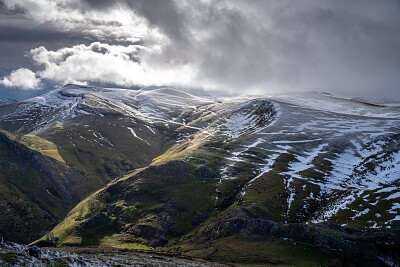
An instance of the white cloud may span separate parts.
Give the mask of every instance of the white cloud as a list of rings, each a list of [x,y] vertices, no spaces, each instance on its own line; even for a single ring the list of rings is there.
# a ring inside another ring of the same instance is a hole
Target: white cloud
[[[20,89],[25,90],[31,90],[38,89],[40,84],[40,79],[36,78],[36,77],[35,73],[28,69],[24,68],[20,68],[11,72],[11,74],[5,77],[1,80],[0,79],[0,84],[1,84],[7,87],[11,87]]]
[[[96,42],[89,45],[80,44],[69,48],[64,48],[54,51],[50,51],[42,46],[31,50],[30,53],[35,63],[43,68],[37,73],[41,78],[65,83],[70,82],[85,82],[110,83],[122,86],[145,85],[187,85],[193,78],[194,73],[190,64],[184,64],[180,66],[165,64],[160,64],[156,66],[147,64],[145,60],[150,52],[145,48],[139,45],[128,45],[128,46],[104,44],[99,42]]]

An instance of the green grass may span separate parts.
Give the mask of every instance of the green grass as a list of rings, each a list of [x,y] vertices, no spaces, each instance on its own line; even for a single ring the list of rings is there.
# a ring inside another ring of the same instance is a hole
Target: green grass
[[[82,127],[79,125],[67,125],[62,129],[56,129],[47,132],[43,137],[50,140],[58,146],[61,155],[67,164],[82,172],[99,184],[103,185],[115,179],[130,173],[136,169],[144,167],[151,163],[151,160],[160,155],[172,145],[168,137],[162,134],[155,135],[142,125],[137,124],[130,119],[122,116],[109,114],[103,118],[93,118],[89,121],[82,121],[89,127]],[[139,133],[145,134],[149,132],[146,136],[146,143],[134,137],[130,131],[126,128],[128,126],[134,128]],[[94,132],[98,137],[101,135],[103,139],[94,137]]]
[[[81,202],[74,208],[70,211],[63,221],[56,226],[52,231],[33,243],[34,244],[44,245],[48,245],[48,241],[49,237],[57,235],[59,238],[58,246],[67,245],[73,246],[82,244],[82,236],[76,231],[79,225],[87,221],[89,216],[93,213],[101,210],[101,203],[94,198],[101,190],[98,191]]]
[[[384,223],[394,218],[396,214],[388,212],[392,207],[396,200],[397,199],[385,200],[391,194],[386,192],[380,193],[376,193],[371,190],[367,190],[364,194],[357,198],[348,207],[348,209],[341,210],[331,219],[340,224],[344,223],[348,225],[348,226],[360,228],[373,226],[375,222],[379,225],[384,225]],[[353,220],[352,218],[359,212],[366,210],[369,209],[369,211],[357,217]],[[379,213],[379,217],[375,216]],[[399,197],[397,200],[398,202],[400,199]]]
[[[215,240],[208,244],[189,244],[179,245],[181,251],[185,254],[194,257],[204,258],[209,260],[231,264],[235,266],[327,266],[330,260],[333,256],[316,248],[301,244],[293,244],[277,239],[263,239],[259,237],[232,236]]]
[[[65,163],[64,159],[63,159],[58,150],[58,147],[54,143],[47,140],[36,135],[32,135],[30,134],[28,135],[24,135],[17,138],[16,141],[18,141],[32,149],[37,151],[45,155],[53,158],[57,160]]]
[[[126,242],[126,236],[122,234],[113,234],[115,235],[107,236],[103,237],[100,241],[100,247],[107,247],[119,249],[138,250],[153,250],[153,248],[143,244],[132,242]]]
[[[6,263],[11,265],[11,266],[15,264],[16,264],[18,256],[18,254],[16,253],[10,252],[6,252],[8,253],[0,253],[0,260],[5,262]]]
[[[268,214],[268,219],[275,221],[284,221],[283,214],[285,213],[287,204],[287,193],[285,189],[284,178],[283,176],[274,172],[269,172],[262,176],[253,183],[251,187],[246,190],[246,194],[244,196],[244,202],[248,204],[254,203]]]
[[[29,134],[27,135],[15,135],[5,131],[1,130],[0,131],[1,132],[5,134],[11,139],[16,141],[28,147],[33,150],[37,151],[47,156],[55,159],[64,163],[65,163],[64,159],[63,158],[59,152],[57,145],[50,141],[36,135]]]
[[[215,189],[215,180],[201,180],[190,172],[174,175],[154,174],[152,169],[148,175],[148,170],[144,169],[135,173],[130,177],[125,176],[115,181],[111,182],[108,186],[87,198],[75,207],[64,220],[52,230],[51,235],[57,235],[61,238],[59,245],[82,245],[86,244],[97,245],[102,244],[105,236],[115,236],[120,230],[110,227],[110,232],[106,232],[107,225],[100,225],[101,220],[106,219],[105,224],[114,222],[124,229],[128,229],[140,222],[152,223],[156,218],[158,213],[162,212],[165,208],[166,203],[171,201],[178,204],[174,222],[174,226],[178,235],[187,233],[200,223],[199,216],[205,218],[214,211],[214,205],[212,195]],[[121,196],[121,184],[125,190],[138,187],[140,194],[127,194],[132,197]],[[44,243],[48,236],[44,236],[38,243]],[[161,165],[152,168],[168,168]],[[108,244],[111,238],[106,238]],[[113,187],[118,188],[114,193]],[[117,246],[121,247],[124,241]]]

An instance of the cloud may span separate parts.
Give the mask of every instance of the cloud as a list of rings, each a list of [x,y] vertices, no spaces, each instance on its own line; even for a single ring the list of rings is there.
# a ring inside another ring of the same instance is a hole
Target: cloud
[[[157,42],[159,53],[148,53],[140,60],[153,68],[163,68],[167,65],[178,68],[189,64],[196,74],[191,81],[193,86],[197,86],[234,92],[264,93],[303,90],[322,90],[344,95],[363,95],[396,94],[400,81],[400,76],[395,74],[400,65],[400,39],[397,33],[400,29],[400,19],[397,15],[400,7],[397,1],[385,1],[385,4],[369,1],[362,3],[355,1],[316,1],[312,0],[297,2],[289,0],[269,1],[193,1],[153,0],[149,1],[119,0],[117,4],[129,6],[136,15],[144,18],[147,22],[146,27],[160,31]],[[92,7],[95,11],[115,9],[115,3],[111,4],[88,0],[82,0],[86,7]],[[154,48],[144,41],[149,50]]]
[[[3,0],[8,16],[13,9],[22,23],[9,22],[0,18],[0,23],[12,42],[18,43],[18,34],[13,34],[14,25],[23,25],[24,29],[18,32],[29,32],[29,23],[34,26],[44,43],[37,46],[36,39],[30,53],[34,65],[28,67],[35,70],[38,77],[47,80],[59,82],[74,81],[115,84],[121,86],[164,84],[211,89],[234,93],[267,93],[303,90],[317,90],[350,96],[400,97],[398,90],[400,83],[400,35],[399,1],[386,0],[382,3],[373,0],[359,1],[348,0],[330,1],[307,0],[303,1],[283,0],[267,1],[245,0],[148,0],[144,1],[134,0],[99,1],[89,0]],[[58,32],[65,35],[69,41],[55,42]],[[26,34],[27,43],[34,39],[37,34]]]
[[[40,79],[36,78],[35,73],[32,71],[28,69],[24,68],[20,68],[20,69],[12,71],[10,75],[7,76],[0,80],[0,84],[1,84],[7,87],[18,88],[24,90],[34,90],[39,88],[40,83]]]
[[[89,45],[78,45],[68,48],[64,48],[54,51],[49,51],[43,46],[31,50],[30,53],[34,62],[42,69],[37,73],[41,78],[64,83],[71,82],[89,82],[113,84],[121,86],[148,85],[165,85],[174,84],[174,85],[187,83],[192,77],[190,66],[183,66],[179,68],[155,68],[140,61],[140,57],[144,54],[148,53],[145,48],[139,45],[128,45],[128,46],[104,44],[99,42],[95,42]]]
[[[94,37],[100,40],[107,40],[111,42],[126,40],[136,36],[145,36],[148,34],[156,34],[146,27],[145,20],[132,12],[125,4],[121,5],[113,4],[111,9],[104,10],[100,9],[87,9],[85,4],[78,0],[72,0],[68,1],[60,0],[2,0],[3,8],[7,10],[2,13],[16,12],[16,15],[12,17],[9,16],[4,19],[0,19],[1,24],[9,24],[14,27],[18,21],[22,29],[24,27],[30,28],[35,27],[36,31],[44,30],[48,29],[49,31],[56,30],[61,34],[71,32],[75,34],[81,33],[81,38]],[[11,17],[11,23],[9,22]]]

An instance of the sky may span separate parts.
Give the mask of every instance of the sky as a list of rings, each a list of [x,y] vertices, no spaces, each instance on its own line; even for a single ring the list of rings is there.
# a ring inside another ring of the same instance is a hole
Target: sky
[[[115,0],[0,0],[0,98],[22,99],[37,95],[67,83],[126,88],[136,88],[144,86],[171,86],[181,88],[194,88],[226,94],[259,94],[266,95],[302,91],[322,91],[345,97],[360,97],[400,101],[400,12],[400,0],[301,0]]]

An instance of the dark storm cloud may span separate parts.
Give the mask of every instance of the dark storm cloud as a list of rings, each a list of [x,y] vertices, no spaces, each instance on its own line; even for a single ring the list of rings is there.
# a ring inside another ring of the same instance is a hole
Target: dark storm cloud
[[[118,1],[100,0],[82,0],[80,3],[76,4],[75,3],[76,7],[85,9],[88,8],[90,9],[93,8],[101,10],[104,10],[113,7],[117,4]]]
[[[12,9],[12,10],[7,8],[5,4],[1,1],[0,2],[0,15],[3,17],[10,16],[14,16],[25,13],[23,9],[19,7],[19,8]]]
[[[150,24],[159,28],[165,33],[170,36],[171,36],[176,40],[181,41],[185,39],[185,24],[186,20],[180,19],[184,16],[182,11],[178,10],[177,5],[174,1],[168,0],[149,0],[145,1],[137,0],[130,0],[126,3],[137,12],[148,20]]]
[[[118,5],[123,5],[130,8],[140,16],[144,17],[149,22],[150,26],[156,27],[163,31],[166,34],[171,37],[176,41],[184,41],[186,28],[189,25],[185,25],[187,21],[185,11],[178,8],[177,2],[170,0],[148,0],[144,1],[140,0],[122,0],[112,1],[102,0],[98,1],[94,0],[81,0],[81,2],[85,8],[94,8],[100,10],[106,10],[114,7]]]
[[[84,43],[90,43],[96,39],[86,36],[77,31],[61,31],[47,25],[43,25],[30,23],[25,24],[7,25],[2,25],[0,28],[0,69],[5,69],[23,67],[32,68],[32,60],[28,57],[26,55],[31,49],[44,44],[50,49],[57,49],[66,46],[71,46]]]
[[[37,25],[24,25],[22,28],[21,25],[7,25],[0,27],[0,37],[1,35],[0,43],[38,42],[45,43],[49,43],[61,41],[67,45],[78,41],[82,42],[83,36],[80,32],[67,31],[69,32],[62,32],[52,27],[48,27],[47,25]]]
[[[400,98],[400,30],[399,1],[284,1],[212,1],[211,4],[199,1],[167,1],[155,0],[147,1],[121,0],[118,4],[125,4],[148,21],[149,25],[156,27],[169,37],[170,43],[164,47],[163,57],[153,58],[153,63],[157,65],[160,61],[173,62],[195,62],[199,69],[198,80],[235,90],[241,87],[267,93],[273,90],[325,90],[341,94],[393,95]],[[98,8],[111,8],[109,2],[84,0],[86,4]],[[204,38],[196,39],[196,34],[203,34]]]

